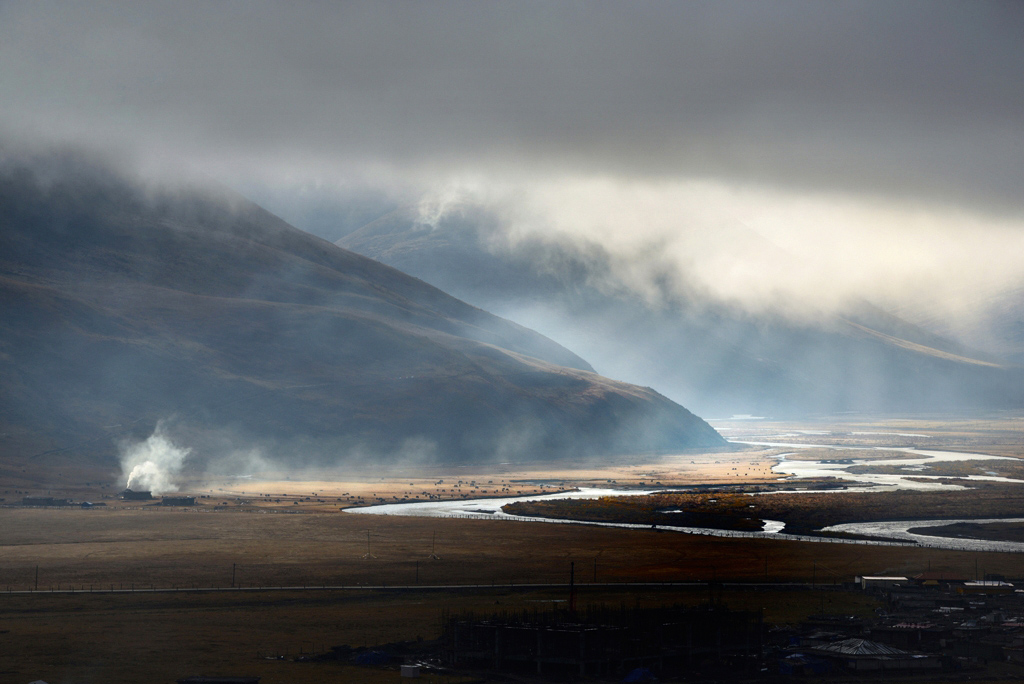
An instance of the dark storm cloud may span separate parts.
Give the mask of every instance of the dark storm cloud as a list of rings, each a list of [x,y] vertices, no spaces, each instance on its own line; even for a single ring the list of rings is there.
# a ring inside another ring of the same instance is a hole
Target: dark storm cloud
[[[1024,187],[1024,5],[1018,2],[715,2],[700,3],[424,3],[400,2],[292,4],[274,3],[0,3],[0,125],[10,137],[76,141],[156,155],[175,154],[210,166],[326,169],[414,169],[421,173],[551,172],[626,177],[713,177],[765,184],[949,198],[983,208],[1014,206]]]

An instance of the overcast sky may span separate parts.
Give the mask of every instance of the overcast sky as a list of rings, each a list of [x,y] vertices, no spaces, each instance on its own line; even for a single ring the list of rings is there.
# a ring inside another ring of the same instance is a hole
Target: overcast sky
[[[945,296],[991,281],[993,290],[1012,286],[1024,269],[1024,54],[1024,3],[971,1],[791,2],[377,2],[360,3],[0,2],[0,138],[20,144],[70,141],[115,151],[148,166],[185,164],[236,185],[255,181],[284,188],[357,182],[439,193],[456,188],[478,201],[521,202],[517,217],[537,230],[572,231],[623,250],[640,239],[672,240],[674,234],[736,221],[818,265],[811,275],[778,286],[790,293],[805,292],[830,273],[845,294],[866,288],[882,298]],[[944,268],[967,274],[943,291],[933,290]],[[733,281],[733,297],[767,277],[757,270],[748,283]]]

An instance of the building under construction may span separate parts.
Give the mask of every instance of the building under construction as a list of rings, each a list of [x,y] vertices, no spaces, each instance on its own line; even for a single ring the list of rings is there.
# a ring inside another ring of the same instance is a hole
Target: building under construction
[[[165,506],[195,506],[195,497],[181,496],[176,497],[162,497],[159,503]]]
[[[641,667],[663,675],[675,673],[706,665],[727,665],[740,671],[759,668],[762,650],[763,624],[760,612],[736,612],[718,607],[672,607],[652,609],[592,609],[580,612],[560,611],[493,615],[485,618],[466,615],[446,619],[443,637],[444,659],[453,666],[503,671],[572,676],[597,676],[618,675]]]

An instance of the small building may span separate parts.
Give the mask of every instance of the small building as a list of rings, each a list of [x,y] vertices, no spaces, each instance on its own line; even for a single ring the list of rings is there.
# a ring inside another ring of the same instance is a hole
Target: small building
[[[940,649],[946,640],[952,637],[952,626],[940,624],[929,621],[914,622],[909,620],[892,624],[876,626],[872,627],[870,632],[872,639],[901,649],[933,651]]]
[[[863,590],[872,589],[886,589],[909,583],[908,577],[888,576],[857,576],[856,581]]]
[[[996,580],[979,580],[966,582],[957,588],[957,592],[961,594],[1012,594],[1015,590],[1013,584],[1004,581]]]
[[[129,488],[128,488],[121,493],[119,498],[128,501],[150,500],[154,499],[150,491],[140,491],[136,492]]]
[[[261,677],[257,676],[194,676],[176,680],[177,684],[256,684],[260,681]]]
[[[400,676],[403,678],[420,678],[420,669],[419,665],[406,665],[402,664],[400,670]]]
[[[927,571],[914,576],[913,579],[919,586],[930,587],[937,587],[942,585],[955,584],[961,584],[968,581],[969,578],[954,573],[939,571]]]
[[[812,654],[829,660],[839,667],[855,672],[909,671],[936,670],[942,667],[942,659],[929,655],[912,653],[898,648],[863,639],[852,638],[809,649]]]

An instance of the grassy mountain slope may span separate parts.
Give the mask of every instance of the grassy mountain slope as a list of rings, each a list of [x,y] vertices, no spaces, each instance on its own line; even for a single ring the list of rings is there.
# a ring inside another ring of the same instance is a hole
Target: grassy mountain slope
[[[63,160],[57,172],[8,164],[0,176],[0,340],[0,419],[6,455],[23,458],[43,450],[87,454],[98,463],[110,463],[118,438],[148,433],[158,419],[171,418],[210,459],[227,442],[234,449],[256,445],[265,453],[297,463],[332,463],[347,459],[403,456],[431,460],[477,460],[576,456],[720,445],[723,440],[702,420],[653,391],[597,376],[585,361],[545,337],[458,300],[417,279],[302,232],[243,199],[218,190],[139,188],[103,169],[77,160]]]

